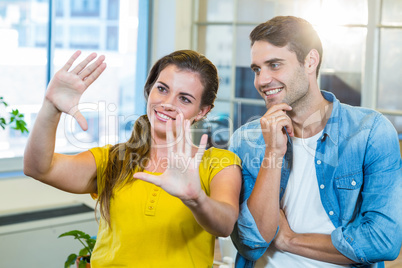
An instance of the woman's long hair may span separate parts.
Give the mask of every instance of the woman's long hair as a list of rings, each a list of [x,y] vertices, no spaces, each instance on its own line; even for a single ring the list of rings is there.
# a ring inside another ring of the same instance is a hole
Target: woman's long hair
[[[110,227],[110,202],[113,197],[115,187],[124,185],[133,181],[133,173],[143,171],[150,157],[151,145],[151,125],[146,114],[136,119],[130,139],[126,142],[117,144],[113,146],[109,149],[109,157],[105,173],[105,179],[103,185],[98,186],[98,199],[97,203],[100,207],[101,216],[105,219]],[[208,105],[212,108],[216,97],[219,84],[217,69],[206,57],[199,53],[191,50],[180,50],[172,53],[158,60],[151,69],[144,87],[144,95],[147,100],[151,90],[162,70],[171,65],[175,65],[178,69],[193,72],[199,74],[203,89],[201,101],[201,107]]]

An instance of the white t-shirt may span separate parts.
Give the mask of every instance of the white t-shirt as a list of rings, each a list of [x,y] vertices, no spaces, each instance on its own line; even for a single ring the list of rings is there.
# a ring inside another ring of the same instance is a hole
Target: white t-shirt
[[[286,215],[290,228],[297,233],[313,233],[330,234],[335,228],[322,206],[316,174],[314,162],[317,140],[322,136],[322,131],[312,137],[306,139],[296,138],[292,137],[293,147],[293,165],[285,192],[280,204]],[[278,250],[272,244],[262,257],[256,263],[256,268],[277,268],[290,267],[294,268],[298,267],[302,268],[319,267],[319,268],[350,267],[347,265],[339,265],[318,261],[287,252],[282,252]]]

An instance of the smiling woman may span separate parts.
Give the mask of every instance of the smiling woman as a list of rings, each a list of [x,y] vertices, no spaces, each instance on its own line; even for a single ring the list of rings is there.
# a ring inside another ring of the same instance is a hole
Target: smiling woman
[[[177,114],[182,113],[184,117],[193,122],[201,120],[207,113],[211,109],[211,105],[201,105],[202,96],[204,90],[198,73],[192,71],[182,70],[178,69],[175,65],[170,65],[161,72],[149,95],[147,105],[147,113],[155,134],[155,139],[162,134],[162,138],[166,138],[166,128],[165,123],[169,120],[175,120]]]
[[[216,68],[205,56],[190,50],[180,50],[159,59],[152,68],[144,87],[144,92],[148,102],[147,114],[140,117],[134,125],[130,139],[126,142],[94,148],[76,155],[54,154],[55,132],[62,112],[73,116],[84,130],[88,125],[77,105],[82,95],[106,68],[105,56],[98,57],[93,53],[77,65],[73,66],[80,53],[76,52],[56,74],[49,84],[44,101],[27,144],[24,159],[24,170],[25,174],[54,187],[73,193],[90,193],[100,206],[101,216],[97,241],[92,255],[91,264],[97,267],[124,266],[148,266],[211,267],[213,262],[215,236],[230,236],[238,216],[241,181],[240,164],[238,157],[232,152],[215,148],[206,149],[207,135],[202,136],[199,147],[192,144],[190,126],[192,122],[201,120],[213,106],[218,88],[218,76]]]

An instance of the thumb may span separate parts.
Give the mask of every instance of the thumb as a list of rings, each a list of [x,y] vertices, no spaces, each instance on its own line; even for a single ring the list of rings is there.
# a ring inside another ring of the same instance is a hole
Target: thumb
[[[88,125],[86,120],[84,116],[80,113],[82,112],[77,111],[77,112],[73,114],[73,116],[76,120],[82,129],[85,131],[88,129]]]
[[[81,113],[78,108],[78,105],[74,105],[67,113],[72,116],[73,116],[83,130],[86,131],[88,129],[88,125],[86,120],[84,116]]]
[[[157,186],[160,186],[160,178],[157,176],[143,172],[138,172],[133,175],[134,178],[142,180],[153,184]]]

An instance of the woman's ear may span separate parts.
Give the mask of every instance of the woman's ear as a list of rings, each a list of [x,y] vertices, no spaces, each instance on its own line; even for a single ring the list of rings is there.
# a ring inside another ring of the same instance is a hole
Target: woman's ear
[[[316,73],[316,70],[318,66],[320,60],[320,56],[317,50],[316,49],[312,49],[307,55],[305,59],[305,63],[304,65],[308,73]]]
[[[204,105],[206,106],[202,106],[198,114],[195,118],[195,120],[196,122],[202,120],[211,109],[211,105]]]

